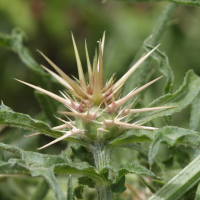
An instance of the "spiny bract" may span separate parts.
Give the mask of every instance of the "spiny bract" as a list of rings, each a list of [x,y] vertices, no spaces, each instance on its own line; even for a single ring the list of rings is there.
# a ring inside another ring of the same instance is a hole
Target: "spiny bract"
[[[114,74],[104,85],[103,70],[103,54],[105,38],[105,31],[101,42],[99,40],[99,55],[95,54],[92,68],[91,66],[86,43],[85,44],[85,48],[89,80],[89,83],[86,83],[79,55],[73,35],[72,34],[72,39],[74,47],[78,70],[79,80],[74,81],[59,68],[48,58],[41,52],[40,53],[47,61],[60,75],[60,76],[43,66],[42,67],[62,84],[67,89],[62,94],[63,98],[46,90],[22,81],[17,80],[55,99],[65,105],[71,112],[59,112],[67,116],[75,116],[75,121],[70,120],[66,121],[59,118],[64,124],[53,128],[56,129],[63,130],[64,134],[62,137],[58,138],[46,145],[38,149],[41,149],[51,145],[72,135],[82,135],[83,139],[88,141],[101,140],[106,140],[114,138],[122,133],[126,129],[141,129],[154,130],[154,127],[141,126],[141,124],[133,123],[128,123],[127,120],[120,121],[131,114],[155,110],[171,108],[172,107],[157,107],[137,109],[131,109],[134,102],[130,105],[120,109],[120,107],[130,99],[149,86],[161,78],[160,77],[152,81],[137,89],[132,90],[131,92],[124,97],[118,98],[123,85],[129,77],[139,66],[158,46],[153,49],[141,58],[114,84]],[[41,133],[36,133],[29,136],[37,135]],[[65,131],[66,128],[70,130]]]

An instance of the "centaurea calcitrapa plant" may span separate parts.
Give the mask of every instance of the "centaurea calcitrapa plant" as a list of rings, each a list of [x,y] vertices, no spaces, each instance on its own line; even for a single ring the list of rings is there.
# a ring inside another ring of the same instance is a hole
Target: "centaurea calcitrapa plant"
[[[64,135],[49,143],[38,149],[42,149],[73,135],[79,135],[84,140],[90,143],[102,144],[106,143],[124,133],[128,129],[136,129],[155,130],[155,127],[142,126],[140,121],[132,123],[127,122],[131,119],[127,118],[132,114],[157,110],[173,108],[174,106],[157,107],[136,109],[130,109],[134,103],[134,99],[131,104],[122,108],[125,103],[149,86],[163,77],[161,76],[139,88],[135,88],[128,94],[124,97],[120,98],[120,92],[124,84],[129,77],[140,65],[158,46],[156,47],[147,54],[141,57],[141,59],[130,68],[127,73],[116,82],[114,82],[114,74],[104,85],[103,66],[103,55],[105,36],[105,32],[101,41],[99,41],[99,56],[96,53],[93,64],[93,68],[91,65],[87,49],[87,45],[85,44],[89,82],[87,83],[85,79],[79,55],[73,35],[72,37],[76,58],[79,76],[79,80],[73,80],[58,67],[47,57],[41,52],[40,53],[46,60],[60,75],[60,76],[43,66],[41,66],[66,88],[61,94],[64,97],[61,97],[48,91],[20,80],[17,80],[55,99],[63,104],[69,111],[60,111],[60,113],[65,115],[69,120],[69,116],[72,116],[76,119],[73,121],[71,120],[67,121],[59,118],[64,124],[53,128],[60,130],[68,128],[70,131],[63,131]],[[106,166],[98,166],[100,169]],[[41,133],[37,133],[30,136],[36,135]]]
[[[98,41],[99,45],[99,53],[95,55],[92,67],[91,65],[87,48],[87,44],[85,42],[85,48],[89,81],[87,83],[85,79],[80,58],[73,35],[72,37],[78,69],[79,79],[73,80],[58,67],[47,57],[41,52],[40,53],[53,68],[57,71],[58,75],[44,66],[41,66],[60,83],[65,87],[65,91],[61,92],[62,97],[34,85],[18,80],[18,81],[31,87],[51,97],[64,105],[69,111],[58,111],[62,114],[65,115],[68,120],[57,118],[64,124],[52,128],[55,130],[59,130],[64,134],[51,142],[39,148],[38,150],[45,148],[69,137],[74,136],[77,140],[81,140],[88,151],[91,152],[94,158],[95,169],[97,173],[106,173],[110,167],[111,153],[113,148],[110,146],[110,142],[126,133],[129,129],[140,129],[153,131],[158,128],[147,126],[143,126],[143,123],[139,121],[131,122],[131,115],[144,112],[174,108],[174,106],[166,106],[145,108],[133,109],[131,108],[136,100],[136,95],[141,92],[149,86],[159,80],[162,76],[153,80],[139,88],[135,88],[123,97],[119,97],[123,86],[129,77],[141,64],[146,59],[157,49],[159,45],[154,48],[145,55],[145,54],[117,81],[115,81],[114,75],[104,84],[103,67],[103,56],[105,37],[105,31],[102,40]],[[108,175],[107,180],[104,176],[105,181],[102,185],[96,181],[95,186],[98,192],[98,199],[104,200],[109,199],[109,200],[113,199],[114,186],[120,183],[123,179],[126,170],[124,167],[124,171],[119,173],[114,185],[109,181],[111,175]],[[148,175],[153,175],[153,173],[142,167],[133,164],[129,166],[129,172],[132,173]],[[133,98],[131,105],[122,106]],[[42,134],[38,132],[28,136],[28,137]],[[124,187],[121,186],[121,188],[118,192],[123,191]],[[74,120],[73,120],[69,117],[74,117]]]

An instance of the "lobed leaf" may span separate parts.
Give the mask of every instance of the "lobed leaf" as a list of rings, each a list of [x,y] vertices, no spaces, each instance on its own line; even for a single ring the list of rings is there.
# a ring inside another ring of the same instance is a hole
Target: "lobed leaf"
[[[198,94],[200,89],[200,78],[192,71],[194,70],[189,70],[186,75],[184,79],[183,83],[179,89],[173,94],[167,94],[160,97],[151,103],[148,107],[169,106],[175,106],[174,108],[162,110],[159,110],[147,113],[140,113],[136,115],[133,119],[135,121],[139,124],[143,124],[157,118],[165,116],[171,115],[174,113],[180,112],[180,111],[188,106]]]
[[[183,144],[186,145],[196,146],[199,147],[200,143],[200,133],[195,131],[190,130],[177,127],[174,127],[169,126],[158,129],[154,131],[156,135],[153,141],[150,146],[149,153],[149,161],[150,165],[152,165],[156,156],[158,152],[159,144],[162,142],[164,142],[168,144],[166,145],[173,146],[177,143]]]

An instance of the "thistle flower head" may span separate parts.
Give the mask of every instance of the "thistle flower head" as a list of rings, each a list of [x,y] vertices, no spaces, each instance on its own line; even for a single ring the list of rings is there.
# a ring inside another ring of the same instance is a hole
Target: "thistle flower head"
[[[41,52],[40,53],[59,75],[43,66],[42,67],[67,89],[63,93],[61,91],[62,97],[41,88],[22,81],[21,82],[52,97],[66,106],[71,111],[62,111],[61,113],[67,116],[71,116],[75,117],[75,121],[67,121],[60,119],[64,124],[53,128],[62,130],[68,128],[70,131],[65,131],[63,136],[40,148],[41,149],[66,138],[72,135],[82,135],[85,140],[104,140],[116,137],[118,135],[125,129],[141,129],[154,130],[154,127],[141,126],[143,125],[135,123],[132,124],[122,120],[131,114],[155,110],[171,108],[172,107],[159,107],[136,109],[131,109],[132,104],[121,109],[119,109],[120,107],[143,90],[161,78],[160,77],[148,83],[137,89],[134,89],[124,97],[118,98],[121,90],[124,84],[129,77],[140,65],[158,46],[153,49],[148,53],[140,58],[117,82],[114,82],[114,75],[104,84],[103,69],[103,55],[105,39],[105,31],[102,40],[99,41],[98,57],[96,52],[92,65],[91,65],[86,42],[85,43],[85,48],[89,81],[86,82],[83,71],[81,62],[76,44],[72,34],[72,38],[77,64],[79,79],[73,80],[58,67],[47,57]]]

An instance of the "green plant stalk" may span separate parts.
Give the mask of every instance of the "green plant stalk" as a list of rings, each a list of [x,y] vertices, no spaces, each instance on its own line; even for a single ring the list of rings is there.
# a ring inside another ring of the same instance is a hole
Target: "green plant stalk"
[[[190,189],[200,181],[200,156],[199,156],[195,159],[188,165],[179,173],[173,178],[156,193],[148,200],[174,200],[178,199]]]
[[[89,146],[89,149],[92,153],[94,157],[95,162],[95,166],[98,171],[101,172],[102,170],[110,165],[111,155],[112,148],[109,146],[104,142],[98,141],[100,142],[96,142]],[[99,185],[101,184],[96,184],[96,187],[98,195],[98,200],[113,200],[113,193],[111,189],[111,186],[109,182],[106,182],[106,183]]]

